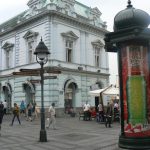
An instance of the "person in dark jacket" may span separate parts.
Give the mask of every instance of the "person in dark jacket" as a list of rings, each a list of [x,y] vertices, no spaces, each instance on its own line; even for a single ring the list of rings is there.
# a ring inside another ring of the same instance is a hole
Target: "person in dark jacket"
[[[109,127],[111,127],[112,119],[113,110],[112,106],[108,101],[107,105],[106,114],[106,118],[105,125],[107,129],[107,125],[109,125]]]
[[[14,120],[17,116],[17,118],[19,123],[21,126],[21,123],[19,117],[19,108],[17,104],[15,103],[14,102],[13,115],[14,115],[12,121],[13,122],[9,125],[13,126]]]
[[[1,131],[1,127],[4,114],[4,104],[3,106],[2,102],[0,102],[0,133]],[[1,136],[1,132],[0,134]]]

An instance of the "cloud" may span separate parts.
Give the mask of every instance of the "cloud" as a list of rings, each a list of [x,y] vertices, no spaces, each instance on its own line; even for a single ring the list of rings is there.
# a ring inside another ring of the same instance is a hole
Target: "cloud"
[[[28,7],[27,4],[28,0],[6,0],[2,1],[2,0],[0,2],[0,23],[4,23],[3,22],[8,20],[13,17],[21,13],[25,10],[29,8]]]

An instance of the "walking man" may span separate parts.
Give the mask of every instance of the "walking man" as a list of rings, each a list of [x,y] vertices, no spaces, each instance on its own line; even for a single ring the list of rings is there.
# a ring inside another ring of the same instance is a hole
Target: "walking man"
[[[49,128],[52,123],[52,127],[55,131],[56,127],[56,122],[55,115],[56,117],[55,108],[55,103],[51,103],[53,104],[49,107],[48,114],[48,118],[47,119],[48,123],[46,127],[47,128]]]
[[[108,102],[107,104],[106,117],[105,125],[107,129],[107,125],[109,125],[109,127],[111,127],[112,119],[113,110],[112,105]]]
[[[87,100],[83,107],[84,115],[84,119],[85,121],[90,120],[91,115],[90,112],[90,104],[89,106],[88,102]]]
[[[21,123],[19,117],[19,108],[16,103],[14,103],[13,114],[14,115],[12,121],[13,122],[9,125],[13,126],[14,120],[17,116],[17,118],[19,123],[21,126]]]

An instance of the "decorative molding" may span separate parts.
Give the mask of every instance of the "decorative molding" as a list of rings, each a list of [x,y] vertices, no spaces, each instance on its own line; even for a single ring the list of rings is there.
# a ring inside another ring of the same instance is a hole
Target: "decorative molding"
[[[67,76],[69,77],[65,80],[64,85],[64,92],[66,92],[66,90],[71,83],[74,83],[76,90],[78,87],[77,81],[71,76],[72,77]]]
[[[1,47],[5,50],[9,50],[13,48],[11,47],[14,47],[14,44],[7,42]]]
[[[97,39],[99,40],[97,40],[93,42],[90,43],[94,46],[103,47],[104,47],[104,45],[101,40]]]
[[[34,32],[30,30],[23,36],[24,39],[33,38],[31,37],[36,37],[39,33],[38,32]]]
[[[26,4],[30,7],[28,8],[34,8],[37,7],[41,2],[43,4],[45,0],[28,0],[30,1]]]
[[[109,32],[104,28],[101,28],[93,25],[89,23],[88,19],[79,15],[77,15],[77,18],[73,18],[69,16],[59,13],[55,12],[54,17],[56,21],[56,18],[59,22],[66,23],[69,25],[75,26],[76,27],[81,30],[81,29],[85,30],[85,29],[91,32],[96,34],[103,35]]]
[[[74,32],[70,31],[69,32],[63,33],[60,34],[63,36],[63,37],[71,39],[76,40],[79,38]]]
[[[74,5],[75,4],[75,0],[62,0],[62,2],[69,3],[69,4],[73,4]]]
[[[15,39],[15,66],[18,66],[19,64],[19,54],[20,50],[19,52],[20,48],[20,44],[19,40],[20,42],[20,38],[19,34],[14,35],[16,36]]]
[[[5,85],[3,87],[3,91],[4,93],[7,89],[8,92],[8,95],[11,95],[12,93],[12,87],[10,83],[9,82],[5,82]]]
[[[97,15],[99,16],[97,17],[100,17],[102,13],[101,13],[97,7],[93,8],[92,9],[93,13]]]
[[[24,90],[25,90],[25,86],[29,86],[31,89],[31,93],[33,93],[34,95],[35,91],[35,85],[33,84],[29,81],[25,81],[22,85]]]

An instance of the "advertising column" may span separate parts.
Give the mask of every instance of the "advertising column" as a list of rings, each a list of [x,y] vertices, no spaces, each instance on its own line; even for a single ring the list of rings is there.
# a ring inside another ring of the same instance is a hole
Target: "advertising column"
[[[149,117],[150,99],[150,87],[149,80],[150,80],[149,76],[148,55],[148,51],[147,47],[146,47],[141,44],[142,45],[131,45],[125,46],[122,50],[122,65],[123,91],[123,95],[124,115],[124,132],[126,137],[146,137],[150,136],[150,121],[148,115]]]

